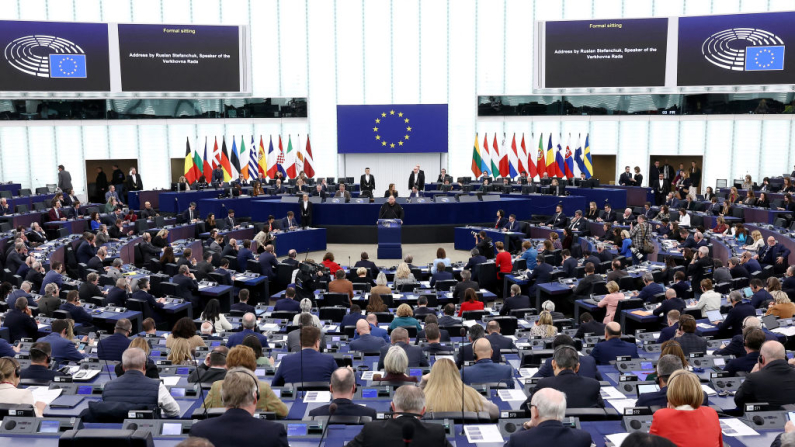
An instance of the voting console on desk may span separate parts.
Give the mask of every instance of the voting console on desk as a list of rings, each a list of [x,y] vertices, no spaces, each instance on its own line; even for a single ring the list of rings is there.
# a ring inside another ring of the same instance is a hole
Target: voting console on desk
[[[83,424],[80,418],[69,418],[49,417],[45,418],[12,416],[8,416],[3,419],[0,431],[0,435],[26,436],[30,435],[59,437],[64,431],[71,430],[78,430],[83,428]]]
[[[379,219],[377,224],[378,226],[378,259],[402,259],[401,232],[401,222],[396,219]]]

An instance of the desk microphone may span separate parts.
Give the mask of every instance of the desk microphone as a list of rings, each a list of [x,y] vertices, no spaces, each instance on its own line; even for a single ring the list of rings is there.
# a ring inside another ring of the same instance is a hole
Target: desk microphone
[[[328,410],[329,412],[329,416],[325,426],[324,426],[322,434],[318,444],[318,447],[320,447],[326,434],[332,418],[337,409],[337,404],[332,402],[329,406]]]
[[[402,426],[402,433],[403,441],[406,447],[409,447],[413,440],[414,433],[415,429],[412,423],[407,423]]]

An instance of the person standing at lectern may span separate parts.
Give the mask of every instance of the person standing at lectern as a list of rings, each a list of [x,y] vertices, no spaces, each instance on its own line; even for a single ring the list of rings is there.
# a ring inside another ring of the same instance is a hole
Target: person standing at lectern
[[[300,210],[301,226],[304,228],[310,227],[312,223],[312,210],[313,204],[307,199],[309,198],[307,194],[303,194],[301,203],[300,204]]]
[[[380,210],[379,215],[379,219],[398,219],[402,225],[403,222],[404,212],[400,204],[396,203],[394,196],[390,196],[387,202],[383,204]]]
[[[371,168],[367,167],[364,174],[360,178],[360,188],[362,192],[369,191],[372,195],[372,192],[375,188],[375,182],[374,177],[370,173],[370,169]]]
[[[416,165],[413,170],[409,178],[408,185],[409,190],[416,186],[419,191],[424,191],[425,181],[425,176],[424,171],[420,170],[420,165]]]

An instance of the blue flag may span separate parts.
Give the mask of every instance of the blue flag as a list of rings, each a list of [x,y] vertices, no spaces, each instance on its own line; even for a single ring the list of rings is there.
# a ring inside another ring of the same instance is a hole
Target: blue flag
[[[86,60],[86,56],[81,54],[49,54],[50,70],[50,78],[87,78]]]
[[[745,71],[763,71],[784,70],[784,58],[785,48],[782,44],[781,46],[762,46],[746,47]]]
[[[448,151],[448,104],[393,104],[389,105],[337,105],[338,153],[436,153]]]

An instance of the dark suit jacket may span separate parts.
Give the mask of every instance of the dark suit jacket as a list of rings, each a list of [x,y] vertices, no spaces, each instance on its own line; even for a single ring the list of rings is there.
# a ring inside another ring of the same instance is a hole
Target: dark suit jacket
[[[21,370],[20,375],[21,379],[37,380],[42,381],[53,381],[55,377],[61,377],[65,375],[58,371],[50,369],[44,366],[38,365],[30,365],[29,367]]]
[[[738,265],[733,268],[730,269],[730,273],[733,279],[734,278],[743,277],[751,279],[750,278],[750,274],[746,268],[742,265]]]
[[[544,378],[538,382],[533,392],[546,388],[553,388],[566,394],[567,398],[567,408],[583,408],[604,407],[604,403],[600,394],[600,386],[597,380],[581,376],[577,374],[572,370],[561,370],[557,376]],[[532,393],[524,403],[529,404],[532,397]],[[524,408],[528,408],[525,404]]]
[[[99,341],[97,345],[97,354],[99,359],[113,361],[121,361],[123,352],[129,347],[130,341],[127,337],[119,333],[114,333],[114,334]]]
[[[726,366],[724,370],[728,372],[730,376],[737,376],[738,372],[750,373],[754,366],[758,363],[759,355],[759,351],[752,351],[746,355],[738,358],[732,359]]]
[[[350,350],[355,351],[373,353],[377,351],[380,352],[383,347],[385,346],[386,342],[383,338],[377,337],[370,334],[366,334],[350,342],[349,347]]]
[[[72,303],[67,302],[60,305],[60,309],[69,312],[71,316],[75,323],[79,323],[85,326],[92,326],[92,317],[83,307],[72,304]]]
[[[367,268],[370,272],[370,277],[375,278],[381,270],[375,265],[375,263],[369,260],[360,260],[355,263],[354,268],[362,267]]]
[[[285,426],[278,423],[252,417],[246,410],[232,408],[228,410],[220,416],[200,421],[193,425],[190,430],[190,436],[208,439],[216,447],[233,447],[247,445],[256,445],[266,447],[289,447]]]
[[[664,301],[658,308],[654,310],[653,314],[659,317],[666,317],[669,311],[673,310],[677,310],[681,313],[686,308],[686,304],[683,299],[679,298],[672,298]]]
[[[85,282],[80,285],[79,290],[79,296],[82,301],[86,301],[88,298],[95,297],[99,297],[104,296],[101,289],[96,285],[89,282]]]
[[[187,379],[189,383],[194,383],[198,382],[203,383],[212,383],[225,378],[227,370],[223,368],[218,368],[208,367],[202,362],[195,370],[191,372]]]
[[[474,361],[475,359],[473,352],[472,344],[471,343],[459,348],[458,353],[456,357],[456,365],[460,370],[465,361],[466,362]],[[492,347],[493,353],[491,359],[494,363],[499,363],[502,359],[499,348],[492,343]]]
[[[141,179],[140,174],[136,173],[135,175],[128,175],[125,182],[125,187],[127,191],[139,191],[143,190],[143,187]],[[136,182],[134,186],[132,180],[134,176]]]
[[[304,207],[302,202],[299,203],[300,219],[302,223],[306,221],[307,225],[311,224],[313,212],[313,208],[314,204],[308,200],[306,210]]]
[[[402,347],[406,353],[409,361],[409,367],[427,367],[429,364],[421,348],[417,346],[413,346],[404,342],[400,342],[395,345]],[[393,345],[387,345],[380,349],[380,355],[378,363],[378,369],[380,370],[384,368],[384,359],[388,350]]]
[[[266,252],[259,255],[259,262],[262,275],[266,276],[271,280],[276,277],[275,269],[278,264],[278,262],[273,254]]]
[[[509,338],[498,333],[494,332],[486,336],[486,337],[491,343],[493,347],[497,347],[500,349],[514,349],[513,341]]]
[[[408,189],[411,190],[415,185],[419,191],[423,191],[425,184],[425,175],[423,170],[419,170],[417,177],[417,182],[414,181],[414,175],[413,171],[410,173],[408,181]]]
[[[2,326],[8,328],[11,341],[14,342],[22,338],[29,338],[36,339],[38,332],[38,327],[36,321],[31,317],[19,310],[11,309],[6,315]]]
[[[369,176],[369,181],[364,180],[366,178],[364,174],[363,173],[360,177],[360,188],[362,191],[367,190],[371,191],[375,189],[375,180],[373,175],[371,173]]]
[[[748,375],[736,393],[734,400],[738,408],[742,409],[744,404],[748,402],[765,402],[777,406],[795,402],[795,369],[789,366],[786,360],[775,360],[769,362],[760,371]]]
[[[478,283],[474,281],[463,281],[457,283],[454,289],[453,294],[453,300],[458,301],[462,300],[465,292],[467,288],[472,288],[477,291],[478,291],[480,287]]]
[[[125,306],[127,298],[127,291],[114,286],[108,290],[108,293],[105,300],[105,304],[109,306]]]
[[[439,343],[430,343],[422,347],[423,351],[431,355],[442,354],[452,354],[455,349],[451,346],[446,346]]]
[[[531,307],[530,302],[530,297],[523,295],[517,295],[505,299],[503,306],[500,310],[499,314],[503,316],[508,315],[512,309],[522,309]]]
[[[568,218],[562,213],[558,214],[553,214],[544,224],[551,225],[557,228],[565,228],[568,223]]]
[[[403,434],[403,425],[410,424],[414,426],[414,435],[411,447],[451,447],[450,443],[446,438],[445,429],[441,424],[425,423],[411,416],[403,416],[392,419],[388,419],[381,421],[375,421],[365,424],[360,433],[345,446],[350,447],[369,447],[373,446],[386,447],[404,447]]]
[[[583,377],[592,378],[598,381],[602,380],[602,376],[598,369],[594,358],[589,356],[580,356],[579,361],[580,359],[579,368],[577,374]],[[554,370],[551,364],[552,358],[547,358],[533,377],[554,377]]]
[[[565,277],[572,278],[576,276],[576,269],[578,266],[578,260],[572,257],[570,257],[564,260],[561,267],[564,273]]]
[[[377,416],[376,410],[358,404],[354,404],[351,400],[339,398],[341,399],[333,399],[330,404],[325,405],[314,409],[309,412],[308,416],[325,416],[329,415],[329,407],[331,403],[335,403],[337,406],[336,412],[333,414],[336,416],[368,416],[375,420]]]
[[[236,303],[235,303],[230,306],[230,310],[239,310],[248,313],[255,313],[255,307],[243,302],[238,302]]]
[[[104,267],[103,260],[98,257],[99,256],[95,256],[90,259],[86,265],[87,268],[90,269],[97,271],[100,275],[104,273]]]
[[[438,281],[442,281],[454,279],[453,275],[451,272],[445,271],[440,271],[438,272],[433,274],[430,280],[430,286],[433,287]]]
[[[590,447],[592,440],[590,433],[584,430],[574,429],[568,427],[564,427],[560,421],[548,420],[529,430],[521,430],[511,435],[505,446],[510,447],[539,446],[547,446],[556,445],[570,447]]]
[[[303,372],[303,381],[308,382],[329,382],[332,374],[337,367],[336,361],[331,355],[323,354],[311,349],[304,349],[303,351],[288,355],[282,358],[281,364],[277,370],[272,382],[272,386],[280,386],[286,383],[292,383],[301,381],[302,377],[301,370],[302,365],[307,366]]]
[[[745,318],[749,316],[756,316],[756,309],[749,303],[741,302],[734,306],[728,313],[725,320],[718,326],[718,334],[726,334],[733,336],[742,333],[742,323]]]
[[[605,324],[602,323],[594,319],[586,323],[582,323],[575,334],[574,338],[582,339],[588,333],[600,336],[604,334]],[[583,357],[581,357],[582,362]]]
[[[198,293],[198,282],[192,278],[179,274],[172,277],[171,281],[179,286],[178,288],[178,292],[181,298],[191,301],[194,299],[194,293]]]
[[[634,358],[638,357],[637,347],[635,344],[627,342],[618,338],[615,338],[598,343],[592,350],[591,355],[599,365],[606,365],[615,360],[617,356],[630,356]]]
[[[577,285],[573,290],[573,295],[580,297],[588,298],[593,292],[594,284],[603,280],[602,276],[597,274],[590,274],[592,275],[587,275],[580,279]]]
[[[733,355],[737,358],[745,356],[746,352],[744,348],[744,343],[742,334],[739,334],[732,337],[729,343],[722,349],[717,349],[714,351],[714,355]],[[776,335],[766,329],[763,329],[767,341],[780,341]]]
[[[698,352],[706,354],[707,350],[707,340],[694,333],[685,333],[681,336],[674,338],[681,346],[685,356],[689,356],[689,354]]]

